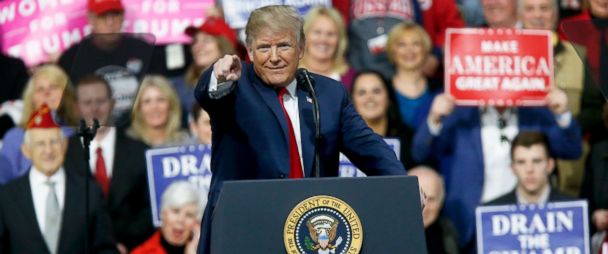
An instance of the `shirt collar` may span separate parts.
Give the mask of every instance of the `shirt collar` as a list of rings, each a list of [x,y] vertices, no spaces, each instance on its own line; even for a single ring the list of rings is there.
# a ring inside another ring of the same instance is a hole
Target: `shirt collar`
[[[537,203],[538,204],[543,204],[548,202],[549,200],[549,196],[551,191],[551,187],[548,185],[547,185],[541,194],[541,195]],[[521,195],[519,189],[516,189],[516,196],[518,204],[531,204],[531,202],[530,202],[523,197],[523,195]]]
[[[287,91],[287,94],[293,98],[297,97],[296,96],[296,94],[297,84],[296,79],[295,79],[285,87]]]
[[[50,177],[48,177],[39,171],[36,167],[32,165],[29,176],[30,176],[30,179],[33,184],[39,184],[41,185],[48,181],[52,181],[56,184],[54,185],[63,184],[65,180],[65,172],[62,166]]]

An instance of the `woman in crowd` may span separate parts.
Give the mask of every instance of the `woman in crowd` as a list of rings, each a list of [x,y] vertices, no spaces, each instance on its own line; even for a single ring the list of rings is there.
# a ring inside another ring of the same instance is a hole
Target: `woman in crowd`
[[[128,131],[131,136],[142,141],[151,147],[165,146],[186,143],[188,138],[186,133],[181,130],[181,107],[177,95],[171,85],[169,80],[162,76],[156,75],[149,75],[144,78],[135,99],[132,111],[132,124]]]
[[[210,115],[197,103],[193,103],[192,107],[189,124],[190,131],[193,139],[195,143],[204,144],[211,144],[212,131],[211,130]]]
[[[412,22],[404,22],[392,28],[389,34],[387,45],[387,50],[390,61],[394,64],[396,72],[392,79],[392,86],[396,92],[395,97],[402,121],[408,128],[415,130],[425,119],[433,99],[441,90],[441,85],[426,78],[423,72],[423,66],[431,51],[432,45],[431,41],[428,35],[422,27]]]
[[[381,73],[371,70],[363,70],[354,77],[351,95],[354,107],[371,129],[376,133],[383,137],[390,138],[398,138],[401,144],[400,153],[400,158],[406,169],[413,167],[414,163],[409,152],[413,133],[412,131],[404,127],[401,122],[398,110],[394,101],[394,92],[383,78]]]
[[[199,190],[194,187],[191,183],[184,181],[179,181],[173,183],[166,189],[161,198],[161,209],[160,214],[161,224],[160,228],[152,237],[131,252],[133,254],[192,254],[196,253],[199,238],[200,224],[206,201],[199,193]]]
[[[346,61],[345,54],[347,47],[347,43],[346,30],[343,19],[339,12],[333,8],[329,7],[313,7],[307,14],[304,20],[304,30],[306,41],[304,55],[300,62],[300,66],[307,69],[311,72],[330,77],[343,83],[349,91],[354,74],[354,70],[350,68]]]
[[[219,17],[210,17],[199,27],[189,27],[184,31],[188,36],[192,38],[191,51],[193,62],[186,71],[185,76],[174,78],[172,82],[181,101],[181,105],[184,110],[189,110],[192,104],[196,102],[194,96],[194,88],[200,75],[218,59],[227,54],[234,54],[238,52],[242,55],[246,55],[246,51],[242,45],[238,42],[235,32]]]
[[[16,177],[27,171],[31,164],[29,160],[23,156],[20,149],[24,136],[24,128],[32,113],[45,104],[53,111],[53,115],[58,123],[63,126],[63,130],[66,136],[70,136],[74,131],[69,127],[76,126],[78,122],[73,89],[69,84],[69,80],[67,74],[58,66],[49,64],[41,66],[34,70],[33,74],[29,80],[22,95],[23,107],[22,113],[18,122],[20,126],[10,129],[5,135],[0,153],[11,163],[10,167],[13,171],[10,178]]]

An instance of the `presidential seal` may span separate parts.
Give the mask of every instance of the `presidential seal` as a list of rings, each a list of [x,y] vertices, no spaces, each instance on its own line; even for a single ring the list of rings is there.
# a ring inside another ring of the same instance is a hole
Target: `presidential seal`
[[[353,209],[346,202],[334,197],[321,195],[309,198],[301,202],[292,210],[287,219],[284,228],[284,242],[287,253],[292,254],[356,254],[360,252],[363,238],[363,233],[360,219]]]

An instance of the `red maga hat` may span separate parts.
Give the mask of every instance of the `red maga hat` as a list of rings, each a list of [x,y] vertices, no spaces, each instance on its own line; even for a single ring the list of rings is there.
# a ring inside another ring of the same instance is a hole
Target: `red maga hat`
[[[89,0],[88,3],[88,11],[100,15],[111,11],[124,12],[124,7],[121,1],[122,0]]]
[[[59,128],[59,127],[55,122],[52,116],[50,108],[45,104],[43,104],[39,109],[32,114],[28,122],[27,121],[26,129],[32,129],[37,128],[44,129],[55,128]]]
[[[191,37],[194,37],[197,32],[203,32],[215,36],[221,36],[227,39],[232,45],[236,49],[238,45],[237,36],[233,29],[227,24],[225,22],[222,18],[214,17],[210,17],[199,27],[190,26],[186,28],[185,33]]]

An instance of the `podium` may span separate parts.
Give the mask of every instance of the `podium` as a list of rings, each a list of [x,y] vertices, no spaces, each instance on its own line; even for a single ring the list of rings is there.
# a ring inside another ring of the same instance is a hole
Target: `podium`
[[[423,254],[427,253],[426,248],[418,183],[415,176],[382,176],[359,178],[310,178],[294,180],[253,180],[225,182],[212,216],[211,253],[334,253],[327,251],[333,249],[337,253],[362,253],[366,254],[387,253],[408,253]]]

